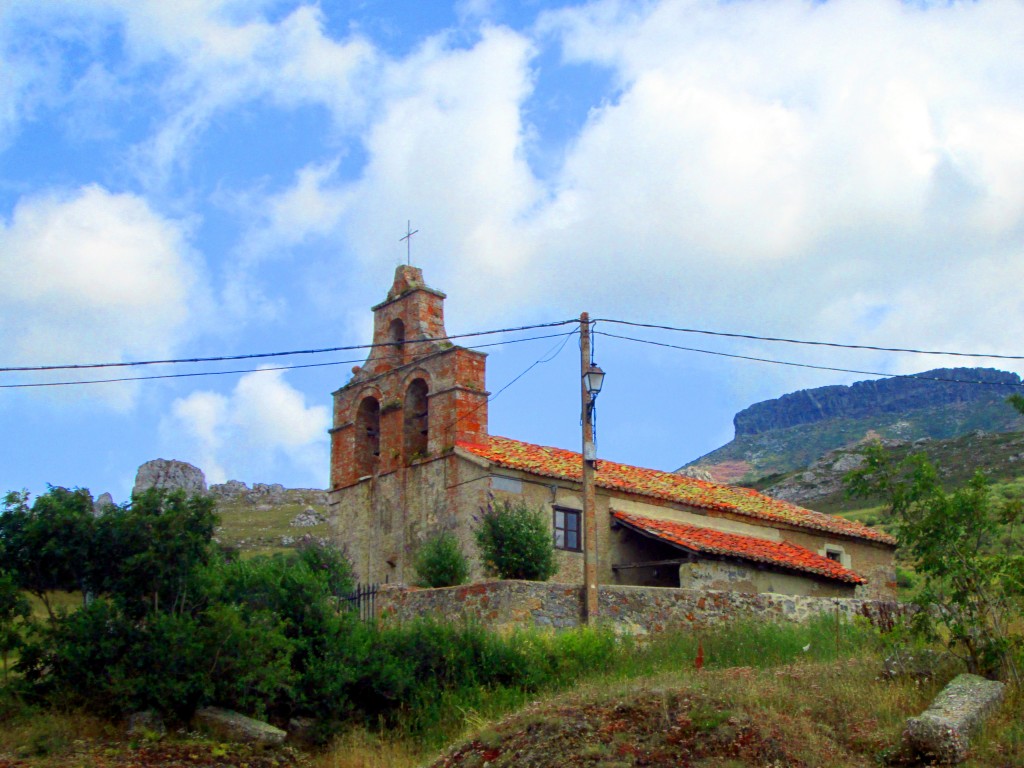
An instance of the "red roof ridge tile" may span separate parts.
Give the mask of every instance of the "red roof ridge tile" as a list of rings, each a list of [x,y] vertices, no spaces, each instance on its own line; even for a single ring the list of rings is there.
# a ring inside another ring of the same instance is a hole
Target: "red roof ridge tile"
[[[704,554],[727,556],[773,565],[784,569],[814,574],[826,578],[854,584],[865,584],[866,579],[835,561],[792,543],[775,541],[702,527],[676,521],[650,517],[613,510],[612,516],[633,529],[683,548]]]
[[[688,506],[778,523],[894,546],[896,542],[893,537],[857,522],[803,508],[791,503],[770,497],[753,490],[701,480],[674,473],[623,464],[600,459],[597,463],[596,483],[600,487],[684,504]],[[580,453],[497,436],[490,436],[487,445],[460,441],[456,445],[469,453],[498,465],[549,477],[579,480],[582,474]]]

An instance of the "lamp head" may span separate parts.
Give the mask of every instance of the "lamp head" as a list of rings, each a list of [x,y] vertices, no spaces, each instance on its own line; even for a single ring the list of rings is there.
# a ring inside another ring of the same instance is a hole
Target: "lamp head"
[[[591,364],[583,376],[585,389],[593,400],[602,390],[605,373],[598,365]]]

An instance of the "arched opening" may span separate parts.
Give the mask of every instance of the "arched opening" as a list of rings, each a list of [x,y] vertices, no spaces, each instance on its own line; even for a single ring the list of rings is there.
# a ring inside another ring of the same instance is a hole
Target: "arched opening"
[[[407,390],[404,406],[404,454],[406,463],[427,455],[429,430],[429,419],[428,386],[424,380],[418,378],[411,383]]]
[[[376,470],[380,453],[380,408],[379,401],[373,397],[365,397],[360,404],[356,417],[355,444],[354,464],[359,477],[373,474]]]

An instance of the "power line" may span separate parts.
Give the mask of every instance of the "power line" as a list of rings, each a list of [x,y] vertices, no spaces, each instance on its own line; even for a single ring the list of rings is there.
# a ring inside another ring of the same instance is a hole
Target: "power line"
[[[771,342],[828,347],[834,348],[929,355],[1014,360],[1024,360],[1024,355],[1012,355],[949,351],[928,350],[913,348],[891,347],[849,344],[833,342],[794,339],[782,337],[776,337],[669,326],[665,325],[642,323],[606,318],[597,318],[593,322],[601,321],[615,324],[693,334]]]
[[[124,367],[130,367],[169,364],[219,362],[249,359],[256,359],[300,355],[308,355],[386,347],[394,347],[394,342],[332,347],[326,348],[243,354],[238,355],[137,361],[12,367],[0,367],[0,373]],[[565,320],[553,322],[459,334],[436,338],[412,340],[404,341],[406,345],[438,342],[456,339],[490,335],[561,326],[577,322],[576,320]]]
[[[496,392],[488,397],[485,401],[461,416],[456,417],[441,428],[446,432],[460,421],[474,414],[485,405],[490,403],[530,372],[536,366],[554,360],[562,351],[571,337],[579,332],[578,328],[566,333],[553,336],[564,336],[563,341],[555,346],[543,357],[535,361]],[[549,336],[536,338],[551,338]]]
[[[909,378],[918,380],[977,385],[1024,387],[1024,383],[1016,384],[926,376],[915,374],[895,374],[872,371],[825,366],[798,362],[777,360],[684,346],[597,331],[593,334],[634,342],[684,351],[736,359],[786,366],[881,377],[886,378]]]
[[[251,373],[323,367],[365,362],[364,360],[358,359],[321,363],[314,363],[217,371],[206,371],[172,374],[165,374],[78,381],[70,380],[54,382],[43,382],[8,384],[0,384],[0,388],[29,388],[83,385],[195,377]],[[477,349],[572,335],[573,331],[566,334],[550,334],[478,345],[467,348]],[[397,355],[389,357],[401,357]]]
[[[836,342],[799,339],[681,327],[608,318],[595,318],[592,323],[603,322],[634,327],[719,337],[844,349],[1004,360],[1024,360],[1024,355],[995,354],[955,351],[927,350],[919,348],[848,344]],[[351,345],[333,347],[205,357],[159,359],[153,360],[30,366],[14,366],[0,367],[0,373],[109,368],[194,363],[221,362],[251,359],[261,359],[300,355],[312,355],[336,352],[361,350],[392,346],[390,342],[373,344]],[[559,321],[451,335],[438,339],[409,340],[404,343],[409,345],[562,326],[577,323],[576,319]],[[137,380],[132,378],[101,380],[104,381]],[[154,377],[153,378],[173,378],[173,376]],[[148,377],[136,377],[141,380]]]

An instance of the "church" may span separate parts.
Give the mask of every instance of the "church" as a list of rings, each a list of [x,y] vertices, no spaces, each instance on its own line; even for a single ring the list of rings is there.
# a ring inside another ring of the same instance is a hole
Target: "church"
[[[581,584],[583,576],[581,454],[489,434],[485,374],[486,354],[452,344],[445,331],[443,307],[445,294],[426,285],[419,267],[399,266],[385,300],[373,307],[373,344],[364,365],[354,368],[351,380],[333,394],[329,511],[338,544],[344,546],[361,582],[414,584],[413,559],[421,543],[446,530],[456,535],[469,559],[474,581],[483,578],[473,534],[474,518],[491,498],[506,498],[545,510],[560,569],[552,581]],[[806,509],[747,489],[599,459],[596,463],[598,579],[599,583],[831,597],[895,597],[894,538],[861,524]]]

